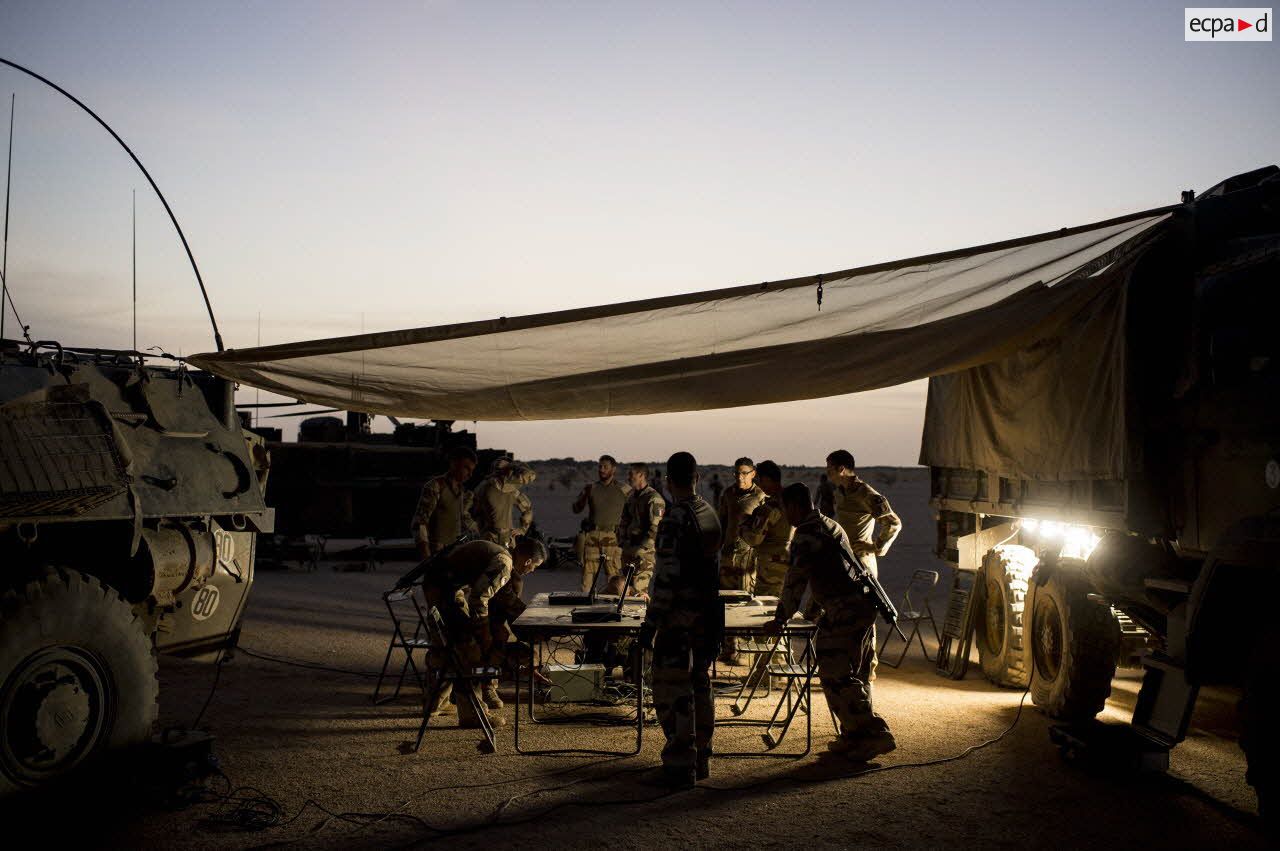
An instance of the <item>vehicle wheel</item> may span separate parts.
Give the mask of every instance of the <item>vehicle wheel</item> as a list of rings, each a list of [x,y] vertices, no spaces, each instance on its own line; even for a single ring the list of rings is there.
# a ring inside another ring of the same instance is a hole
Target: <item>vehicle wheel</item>
[[[1034,584],[1029,595],[1030,630],[1026,643],[1026,665],[1030,675],[1030,690],[1033,703],[1054,718],[1076,721],[1091,719],[1101,711],[1110,692],[1121,643],[1120,627],[1109,606],[1089,599],[1089,586],[1081,573],[1083,562],[1063,558],[1044,584]]]
[[[982,671],[988,680],[999,686],[1024,688],[1027,684],[1028,678],[1024,648],[1024,606],[1030,577],[1038,560],[1033,551],[1021,545],[1007,545],[993,548],[984,558],[981,595],[975,632]]]
[[[151,643],[130,607],[115,590],[81,572],[49,570],[40,578],[4,595],[0,603],[0,796],[55,781],[104,752],[147,741],[156,716],[158,688],[156,659]]]
[[[1262,634],[1256,637],[1250,666],[1246,672],[1244,691],[1240,706],[1241,737],[1240,744],[1246,756],[1248,766],[1246,779],[1256,792],[1259,813],[1273,839],[1280,833],[1276,808],[1280,805],[1276,796],[1280,783],[1280,733],[1273,718],[1280,704],[1280,685],[1277,681],[1276,667],[1270,655],[1275,647],[1274,641],[1280,640],[1280,629],[1273,626],[1264,629]]]

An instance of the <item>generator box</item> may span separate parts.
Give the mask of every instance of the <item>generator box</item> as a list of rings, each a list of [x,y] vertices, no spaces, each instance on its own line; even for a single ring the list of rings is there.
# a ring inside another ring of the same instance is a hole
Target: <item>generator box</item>
[[[547,664],[544,669],[544,673],[551,682],[547,687],[547,702],[590,702],[601,698],[604,678],[604,667],[600,664]]]

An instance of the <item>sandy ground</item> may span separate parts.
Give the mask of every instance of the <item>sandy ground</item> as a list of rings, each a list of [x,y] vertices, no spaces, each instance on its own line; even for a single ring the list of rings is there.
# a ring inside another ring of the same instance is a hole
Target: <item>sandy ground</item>
[[[496,755],[478,754],[476,732],[447,727],[429,731],[421,753],[404,755],[398,747],[416,733],[420,710],[411,693],[399,703],[373,707],[368,697],[387,642],[388,623],[378,595],[400,571],[389,565],[375,573],[340,573],[323,566],[318,572],[261,573],[246,615],[241,645],[251,651],[363,672],[366,676],[301,669],[238,654],[224,670],[207,716],[225,772],[236,786],[253,786],[283,804],[291,823],[260,832],[221,832],[201,823],[213,806],[166,812],[143,803],[94,816],[94,842],[117,846],[244,848],[284,844],[321,847],[411,847],[445,840],[460,847],[555,844],[563,847],[768,846],[1061,847],[1147,845],[1264,847],[1233,729],[1235,695],[1215,691],[1203,695],[1189,740],[1175,751],[1170,775],[1135,778],[1095,772],[1063,761],[1048,740],[1049,722],[1028,704],[1019,715],[1020,692],[995,689],[974,670],[962,683],[940,679],[916,649],[901,670],[882,669],[875,700],[898,737],[899,749],[881,760],[880,771],[859,773],[845,762],[817,756],[832,731],[822,697],[816,699],[814,754],[802,759],[716,759],[711,780],[692,791],[670,794],[644,782],[658,759],[661,731],[647,727],[640,756],[522,756],[513,752],[510,704]],[[882,486],[904,519],[907,530],[880,569],[896,598],[912,569],[947,569],[930,554],[931,529],[924,471],[899,472]],[[213,669],[190,661],[162,661],[162,722],[188,724],[209,692]],[[632,740],[633,728],[549,724],[528,730],[527,746],[623,748]],[[1105,720],[1127,719],[1139,684],[1135,673],[1118,676]],[[760,748],[758,730],[718,729],[715,744],[719,751]],[[575,586],[578,578],[562,570],[533,574],[527,593]],[[395,813],[375,823],[344,821],[324,814],[308,800],[335,812]],[[1002,741],[960,759],[922,767],[998,735],[1014,724]],[[940,616],[946,598],[940,587],[932,602]],[[801,744],[797,726],[783,747]]]

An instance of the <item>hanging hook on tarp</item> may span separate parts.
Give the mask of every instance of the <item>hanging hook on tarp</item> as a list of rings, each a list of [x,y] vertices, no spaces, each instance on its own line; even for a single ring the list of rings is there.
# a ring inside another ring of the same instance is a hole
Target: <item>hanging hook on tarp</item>
[[[817,309],[821,312],[824,292],[824,283],[823,278],[820,274],[817,279],[816,299],[817,303]]]

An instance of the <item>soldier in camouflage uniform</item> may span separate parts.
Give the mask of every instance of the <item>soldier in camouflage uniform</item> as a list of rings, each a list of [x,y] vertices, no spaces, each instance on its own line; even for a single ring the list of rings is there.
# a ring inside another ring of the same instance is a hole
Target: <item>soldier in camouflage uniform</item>
[[[616,461],[612,456],[604,455],[598,461],[598,482],[586,485],[571,507],[575,513],[588,509],[583,529],[577,540],[577,553],[583,569],[581,590],[585,593],[591,590],[603,555],[607,577],[611,578],[621,571],[622,552],[617,534],[629,490],[615,480]]]
[[[903,525],[886,498],[857,476],[854,457],[848,450],[836,450],[827,457],[827,475],[835,487],[834,499],[835,519],[848,535],[853,551],[861,557],[874,575],[878,575],[877,556],[885,557]]]
[[[667,463],[668,485],[674,500],[660,523],[656,544],[656,567],[640,643],[653,648],[652,685],[655,707],[667,740],[662,752],[663,782],[684,788],[708,776],[715,717],[710,682],[710,667],[723,637],[724,609],[719,600],[716,555],[721,543],[721,531],[715,512],[696,492],[696,463],[692,455],[681,451],[672,456]]]
[[[753,591],[757,574],[753,549],[741,538],[741,524],[765,500],[765,493],[754,482],[756,471],[754,463],[750,458],[742,457],[735,461],[736,484],[724,490],[718,508],[719,519],[724,536],[720,560],[720,585],[721,589]],[[733,665],[739,664],[736,638],[727,638],[719,661]]]
[[[658,527],[666,509],[665,499],[653,488],[648,485],[648,465],[641,463],[632,463],[629,468],[628,481],[631,490],[624,507],[619,533],[619,539],[622,545],[622,559],[625,565],[637,564],[632,586],[637,595],[647,594],[655,564],[655,544]]]
[[[447,473],[430,479],[424,486],[411,525],[411,533],[421,558],[426,559],[463,535],[476,533],[476,526],[472,513],[473,493],[464,486],[474,472],[477,461],[475,452],[468,447],[453,447],[448,452],[449,468]]]
[[[781,503],[781,470],[775,462],[767,460],[758,464],[756,482],[766,495],[766,499],[741,523],[739,535],[743,542],[753,548],[756,567],[756,576],[753,594],[757,596],[780,596],[789,563],[789,548],[792,532]]]
[[[839,721],[840,733],[828,746],[828,750],[862,763],[897,747],[885,721],[872,710],[870,679],[875,657],[875,608],[851,575],[843,550],[852,558],[846,533],[836,522],[814,509],[807,487],[797,482],[783,490],[782,501],[790,523],[796,527],[791,546],[791,564],[774,618],[765,631],[777,634],[796,612],[807,587],[821,610],[815,642],[819,678],[828,703]]]
[[[513,580],[520,582],[546,559],[546,548],[537,540],[520,537],[515,541],[513,550],[489,541],[474,541],[462,544],[429,566],[422,578],[422,587],[426,604],[439,610],[451,643],[461,664],[469,668],[483,665],[494,655],[494,636],[491,620],[499,606],[503,606],[503,617],[510,616],[511,597],[519,598],[518,587],[510,587]],[[474,727],[480,725],[469,700],[458,700],[460,727]],[[484,686],[485,695],[477,694],[495,710],[503,705],[497,698],[496,683]],[[445,684],[437,693],[433,702],[432,714],[438,713],[448,699],[449,685]],[[491,715],[490,720],[495,726],[504,723],[501,715]],[[433,664],[439,666],[443,660],[433,658]]]
[[[536,473],[526,463],[500,458],[495,461],[490,475],[477,487],[473,502],[472,512],[481,538],[511,547],[515,537],[527,534],[533,522],[534,515],[531,501],[519,488],[535,481]],[[520,512],[519,528],[512,529],[512,510]]]

